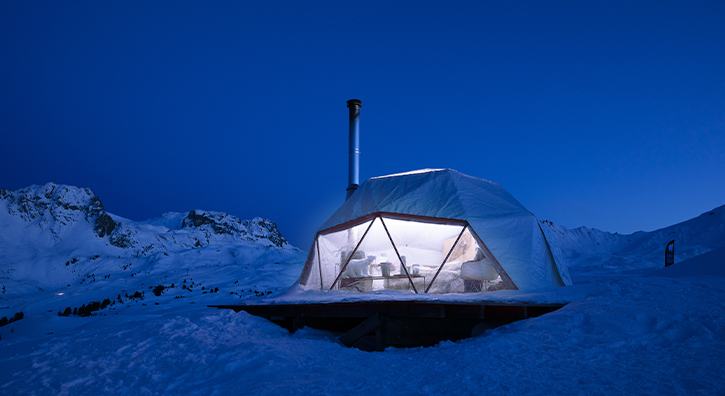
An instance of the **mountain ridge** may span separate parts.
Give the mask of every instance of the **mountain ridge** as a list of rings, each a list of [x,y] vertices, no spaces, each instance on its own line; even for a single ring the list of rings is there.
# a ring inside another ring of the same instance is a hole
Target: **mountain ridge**
[[[90,189],[50,183],[28,187],[14,191],[0,189],[0,278],[13,283],[28,281],[37,288],[63,287],[124,274],[132,276],[142,273],[153,274],[178,267],[247,265],[265,255],[267,249],[289,250],[298,255],[304,253],[289,244],[272,221],[258,217],[246,221],[225,213],[197,209],[186,212],[167,212],[157,217],[141,221],[134,221],[105,211],[101,200]],[[675,258],[678,262],[725,246],[725,204],[706,212],[695,218],[651,232],[640,231],[632,234],[618,234],[585,227],[570,229],[547,220],[539,222],[555,237],[572,272],[591,274],[659,268],[663,266],[664,246],[675,238]]]
[[[630,234],[618,234],[585,227],[570,229],[547,220],[541,221],[542,226],[548,227],[556,237],[570,267],[588,267],[599,266],[606,270],[613,269],[626,270],[646,268],[658,268],[664,266],[664,250],[669,241],[675,240],[675,261],[680,262],[725,246],[725,204],[707,211],[696,217],[676,224],[649,232],[641,231]]]
[[[0,189],[0,245],[4,247],[0,253],[0,277],[16,281],[29,281],[38,288],[66,286],[96,278],[96,273],[106,278],[112,274],[142,268],[150,272],[160,266],[174,266],[173,261],[196,250],[201,263],[213,256],[217,262],[234,262],[234,256],[244,256],[242,250],[258,251],[266,249],[297,250],[288,243],[271,220],[256,217],[250,220],[242,220],[226,213],[200,210],[166,213],[156,218],[140,221],[134,221],[106,212],[100,199],[90,189],[52,183],[35,185],[14,191]]]

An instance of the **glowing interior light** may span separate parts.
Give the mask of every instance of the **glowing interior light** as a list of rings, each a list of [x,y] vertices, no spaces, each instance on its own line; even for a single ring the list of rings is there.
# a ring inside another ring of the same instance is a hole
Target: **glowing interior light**
[[[490,286],[499,283],[498,274],[487,260],[473,235],[463,224],[447,224],[379,216],[349,228],[319,235],[316,243],[311,284],[323,290],[328,289],[363,292],[382,290],[397,290],[421,292],[427,289],[430,294],[457,293],[491,290]]]

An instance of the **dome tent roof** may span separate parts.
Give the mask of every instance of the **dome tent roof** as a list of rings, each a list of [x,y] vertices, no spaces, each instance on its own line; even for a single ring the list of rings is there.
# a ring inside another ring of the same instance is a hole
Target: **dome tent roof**
[[[571,280],[561,252],[553,238],[546,235],[546,228],[542,228],[535,217],[500,185],[489,181],[472,177],[450,169],[427,169],[412,172],[372,178],[362,183],[354,193],[320,228],[320,232],[377,212],[398,213],[408,215],[462,220],[467,222],[492,253],[519,290],[530,290],[545,287],[569,285]]]

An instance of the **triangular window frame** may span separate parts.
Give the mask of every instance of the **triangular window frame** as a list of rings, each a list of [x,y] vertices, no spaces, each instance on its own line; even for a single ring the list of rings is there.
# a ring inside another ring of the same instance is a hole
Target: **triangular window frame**
[[[496,258],[466,220],[453,219],[386,212],[376,212],[321,230],[317,234],[312,248],[308,257],[303,273],[307,273],[306,277],[301,277],[300,283],[305,285],[313,270],[312,263],[316,254],[318,266],[317,270],[320,278],[320,290],[324,290],[320,255],[319,238],[324,235],[349,229],[369,221],[370,223],[341,268],[332,284],[328,290],[334,290],[340,280],[355,252],[357,251],[375,222],[379,219],[383,226],[390,242],[396,253],[398,259],[402,264],[403,260],[396,244],[385,223],[384,218],[425,223],[447,225],[455,225],[463,227],[456,240],[447,253],[443,262],[439,265],[435,275],[423,292],[427,294],[450,257],[466,230],[471,234],[478,246],[489,260],[500,276],[503,283],[509,289],[517,290],[518,289]],[[405,265],[402,266],[413,291],[417,294],[419,293]]]

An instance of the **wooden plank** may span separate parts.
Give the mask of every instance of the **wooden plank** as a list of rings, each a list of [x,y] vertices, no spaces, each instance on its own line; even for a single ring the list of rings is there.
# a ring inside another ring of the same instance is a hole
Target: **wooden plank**
[[[238,312],[242,310],[250,314],[267,318],[276,317],[335,317],[358,318],[367,318],[376,313],[405,317],[445,317],[445,306],[441,304],[418,304],[407,302],[389,302],[387,303],[352,303],[310,304],[266,305],[251,305],[217,306],[215,307],[232,309]]]
[[[305,327],[305,323],[304,319],[300,316],[296,317],[292,319],[291,331],[294,332],[299,329],[301,329]]]
[[[532,305],[528,306],[527,311],[528,317],[537,317],[544,314],[555,311],[556,310],[560,308],[562,306],[541,306]]]
[[[380,326],[380,316],[376,313],[365,320],[357,326],[351,329],[347,332],[338,338],[338,339],[343,345],[350,346],[358,340],[373,331]]]
[[[209,306],[224,309],[232,309],[236,312],[245,311],[253,315],[269,318],[278,317],[296,317],[300,316],[319,317],[367,318],[375,313],[404,318],[413,318],[417,317],[438,318],[448,317],[452,318],[489,319],[521,319],[538,316],[556,310],[565,304],[510,304],[473,302],[475,303],[461,302],[454,303],[419,301],[359,301],[357,302],[329,303],[299,304],[277,304],[217,305]]]
[[[526,309],[527,305],[486,305],[484,308],[484,318],[488,320],[499,321],[513,321],[527,318]]]
[[[383,350],[387,347],[413,347],[434,345],[443,340],[456,340],[482,334],[486,330],[515,321],[545,314],[560,308],[566,304],[535,304],[492,302],[397,301],[353,301],[353,302],[286,304],[262,304],[224,305],[210,306],[222,309],[232,309],[238,312],[243,310],[253,315],[264,317],[293,332],[303,326],[342,333],[339,341],[345,345],[367,350]],[[369,335],[374,331],[375,335]]]
[[[445,305],[445,317],[448,318],[473,319],[483,319],[484,305]]]

